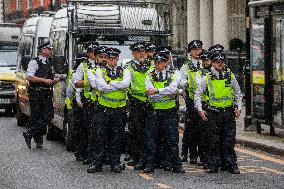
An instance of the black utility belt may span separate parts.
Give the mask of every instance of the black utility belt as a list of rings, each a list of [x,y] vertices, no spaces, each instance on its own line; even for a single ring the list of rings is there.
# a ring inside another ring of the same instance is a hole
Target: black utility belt
[[[177,112],[177,108],[175,106],[174,108],[166,109],[152,109],[156,112],[171,112],[176,113]]]
[[[234,110],[234,106],[231,106],[229,107],[222,108],[218,107],[208,107],[209,110],[216,112],[224,112]]]
[[[105,111],[125,111],[125,109],[126,107],[113,108],[104,106],[99,104],[97,104],[97,106],[98,110]]]
[[[53,87],[30,87],[32,86],[28,87],[28,90],[41,91],[52,91],[53,89]]]

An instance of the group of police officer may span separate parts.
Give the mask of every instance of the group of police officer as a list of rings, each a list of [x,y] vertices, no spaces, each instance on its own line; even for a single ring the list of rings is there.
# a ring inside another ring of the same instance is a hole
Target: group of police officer
[[[141,170],[145,173],[151,173],[156,168],[162,168],[166,171],[171,171],[175,173],[184,173],[181,162],[187,162],[189,153],[190,163],[204,166],[207,173],[217,173],[219,167],[233,174],[239,174],[234,147],[235,143],[236,125],[235,118],[240,117],[242,97],[239,86],[233,73],[225,65],[226,57],[223,51],[223,46],[218,44],[211,47],[207,50],[202,50],[202,40],[193,40],[188,45],[189,57],[179,71],[172,65],[171,49],[167,47],[161,47],[157,48],[155,44],[148,42],[138,42],[131,45],[133,59],[129,62],[122,66],[118,66],[120,50],[116,48],[101,46],[95,42],[87,43],[84,52],[78,54],[75,59],[74,72],[69,74],[66,80],[67,86],[66,95],[66,105],[68,109],[72,109],[73,122],[72,135],[76,160],[81,161],[85,164],[89,164],[87,173],[101,172],[104,164],[108,164],[113,172],[119,173],[126,167],[121,161],[122,142],[126,125],[129,131],[126,141],[126,159],[128,166],[134,166],[134,170]],[[38,79],[32,80],[33,75],[29,74],[30,87],[35,88],[52,88],[52,84],[58,82],[63,78],[48,72],[41,55],[29,63],[29,70],[33,69],[33,73]],[[51,120],[43,122],[45,116],[38,115],[36,111],[32,111],[32,129],[24,133],[25,141],[30,148],[32,137],[38,145],[42,148],[42,136],[45,132],[36,132],[52,122]],[[179,157],[179,118],[178,114],[179,94],[185,98],[187,110],[181,157]],[[49,43],[38,47],[40,52],[52,48]],[[35,104],[31,104],[31,109],[38,109]],[[30,97],[35,96],[34,91],[29,92]],[[49,78],[52,83],[46,83]]]

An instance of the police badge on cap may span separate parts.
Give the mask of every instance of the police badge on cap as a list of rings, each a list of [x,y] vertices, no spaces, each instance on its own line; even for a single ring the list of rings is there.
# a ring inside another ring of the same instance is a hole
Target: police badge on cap
[[[107,51],[108,47],[104,46],[100,46],[93,51],[97,54],[107,54]]]
[[[208,51],[203,49],[201,53],[199,55],[200,59],[205,60],[206,59],[210,59],[211,54],[212,53]]]
[[[212,46],[207,50],[213,53],[219,53],[223,52],[224,48],[221,44],[216,44]]]
[[[143,42],[139,42],[132,44],[129,49],[132,51],[145,51],[146,50],[145,43]]]
[[[226,55],[222,53],[214,53],[211,57],[211,61],[217,61],[217,62],[221,61],[225,61],[226,57]]]
[[[199,40],[192,40],[194,41],[189,42],[188,47],[188,51],[189,51],[194,48],[202,48],[203,42]]]
[[[46,48],[52,49],[53,47],[51,45],[50,41],[45,41],[47,42],[44,42],[37,47],[37,48],[39,51]]]
[[[166,53],[158,52],[159,53],[155,53],[153,57],[155,62],[166,61],[168,61],[169,58],[167,54]]]
[[[157,50],[157,46],[153,43],[145,43],[146,51],[156,51]]]
[[[170,46],[162,46],[158,48],[157,51],[158,52],[168,54],[170,54],[172,50],[172,47]]]
[[[116,48],[108,48],[107,50],[106,48],[106,53],[108,57],[115,57],[120,56],[118,55],[122,52],[118,49]]]

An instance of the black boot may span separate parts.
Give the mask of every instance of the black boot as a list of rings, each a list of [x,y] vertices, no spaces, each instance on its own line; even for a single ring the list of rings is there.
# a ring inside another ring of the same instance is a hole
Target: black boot
[[[173,169],[173,173],[179,173],[184,174],[185,172],[182,167],[176,167],[174,168]]]
[[[237,165],[235,165],[229,168],[228,169],[228,173],[235,174],[240,174],[240,172]]]
[[[142,160],[140,160],[139,163],[134,166],[134,170],[143,170],[145,167],[145,162]]]
[[[29,132],[24,132],[23,134],[26,144],[28,147],[29,148],[31,148],[31,141],[32,137],[31,134],[27,133]]]
[[[95,165],[91,165],[87,170],[87,173],[93,173],[98,172],[102,172],[102,166]]]
[[[143,173],[150,173],[154,172],[154,170],[153,166],[148,164],[143,171]]]
[[[111,170],[113,172],[117,173],[121,173],[122,172],[121,169],[120,165],[116,165],[112,167]]]

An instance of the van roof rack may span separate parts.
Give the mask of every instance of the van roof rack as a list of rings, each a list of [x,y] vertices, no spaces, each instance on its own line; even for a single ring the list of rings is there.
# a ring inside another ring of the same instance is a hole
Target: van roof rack
[[[105,35],[117,35],[115,36],[124,35],[141,35],[145,36],[162,35],[166,36],[171,35],[171,15],[170,0],[134,0],[130,1],[122,0],[69,0],[67,6],[68,24],[68,32],[78,35],[84,34]]]

